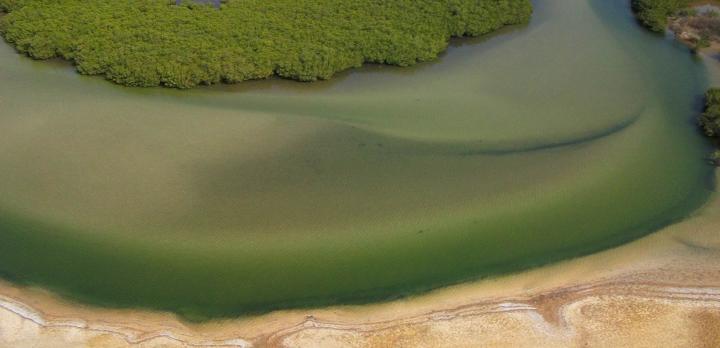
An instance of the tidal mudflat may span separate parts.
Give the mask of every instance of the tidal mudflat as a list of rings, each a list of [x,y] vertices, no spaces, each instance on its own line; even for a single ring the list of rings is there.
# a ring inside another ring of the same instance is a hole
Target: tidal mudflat
[[[124,88],[75,74],[70,67],[30,61],[3,44],[0,53],[0,274],[14,283],[42,286],[75,301],[114,307],[138,307],[171,311],[192,319],[238,316],[277,309],[385,300],[582,255],[628,242],[688,216],[706,201],[713,186],[713,172],[702,157],[709,147],[693,124],[707,80],[704,64],[688,56],[685,48],[639,29],[625,1],[536,1],[532,23],[485,39],[460,41],[439,61],[408,69],[376,67],[351,72],[334,80],[311,85],[282,81],[252,82],[241,86],[178,91]]]

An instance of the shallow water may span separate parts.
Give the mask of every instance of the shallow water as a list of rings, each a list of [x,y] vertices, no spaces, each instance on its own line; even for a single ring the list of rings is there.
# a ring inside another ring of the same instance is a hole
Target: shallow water
[[[682,47],[637,27],[624,0],[550,0],[536,2],[533,22],[486,38],[459,41],[437,62],[413,68],[367,67],[315,85],[275,80],[185,91],[121,88],[96,78],[79,76],[63,64],[31,61],[15,54],[7,45],[0,46],[0,249],[0,274],[15,280],[44,286],[77,299],[112,306],[140,306],[173,310],[191,317],[226,316],[285,307],[387,299],[457,282],[533,266],[606,248],[638,237],[687,215],[707,198],[713,171],[702,159],[708,149],[693,123],[706,82],[704,67]]]

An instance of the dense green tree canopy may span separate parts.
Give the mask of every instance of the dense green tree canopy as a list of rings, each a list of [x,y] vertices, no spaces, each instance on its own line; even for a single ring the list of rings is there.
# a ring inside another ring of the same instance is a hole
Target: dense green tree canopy
[[[719,138],[720,140],[720,89],[716,88],[710,88],[705,95],[705,110],[699,119],[700,125],[707,136],[714,138],[716,144],[720,145]],[[712,154],[711,159],[716,165],[720,165],[720,148]]]
[[[186,88],[201,84],[230,83],[251,79],[265,78],[274,75],[304,81],[329,78],[336,72],[369,62],[406,66],[433,59],[447,47],[449,38],[453,36],[475,36],[490,32],[506,25],[524,23],[531,15],[530,0],[224,0],[220,9],[187,1],[178,6],[174,0],[0,0],[0,8],[9,13],[0,19],[0,34],[19,51],[37,59],[60,57],[74,61],[80,73],[103,76],[120,84],[135,86],[165,86]]]
[[[692,0],[632,0],[632,6],[637,15],[638,19],[647,27],[654,31],[663,31],[667,25],[667,18],[690,4]]]
[[[700,123],[707,136],[714,137],[720,137],[720,89],[716,88],[710,88],[705,95],[705,111],[700,118]]]

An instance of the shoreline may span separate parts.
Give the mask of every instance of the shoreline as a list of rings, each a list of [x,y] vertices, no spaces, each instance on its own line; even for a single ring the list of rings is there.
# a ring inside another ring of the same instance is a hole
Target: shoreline
[[[701,35],[693,25],[689,22],[701,15],[695,15],[690,16],[682,15],[668,17],[668,25],[666,29],[673,37],[674,39],[683,44],[699,55],[716,56],[720,54],[720,39],[712,37],[708,38],[707,46],[698,46],[697,42]],[[716,0],[699,0],[690,3],[687,8],[697,11],[704,7],[712,7],[716,11],[720,10],[720,1]]]
[[[68,302],[42,290],[18,287],[5,282],[0,283],[0,343],[21,347],[49,344],[53,346],[118,347],[303,347],[342,346],[365,347],[404,346],[468,346],[502,344],[516,346],[576,346],[592,338],[596,344],[633,346],[657,339],[657,344],[686,344],[690,338],[678,334],[673,340],[662,333],[664,327],[693,329],[710,325],[711,332],[720,332],[720,237],[714,229],[720,225],[720,197],[715,193],[709,202],[689,218],[636,241],[610,250],[512,275],[444,288],[425,295],[379,304],[282,311],[254,317],[195,324],[182,322],[175,315],[141,310],[120,310],[93,308]],[[704,334],[691,339],[694,346],[720,342],[718,335]],[[586,331],[601,324],[614,329],[598,330],[589,338]]]
[[[706,346],[720,345],[720,239],[716,234],[720,221],[720,198],[715,193],[706,204],[687,218],[633,242],[588,256],[559,262],[520,273],[458,285],[395,301],[374,304],[280,311],[264,315],[196,324],[184,322],[173,314],[141,310],[103,309],[70,302],[42,289],[21,287],[0,281],[0,346],[25,347],[190,347],[336,347],[340,346],[377,347],[547,346],[551,347],[580,346]]]

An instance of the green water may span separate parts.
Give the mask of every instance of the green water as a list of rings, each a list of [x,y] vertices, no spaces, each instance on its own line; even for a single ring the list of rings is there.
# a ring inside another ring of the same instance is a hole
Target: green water
[[[709,149],[693,124],[706,83],[705,68],[681,46],[637,27],[624,0],[537,0],[532,23],[485,38],[459,41],[437,62],[413,68],[368,67],[341,75],[333,81],[312,84],[266,81],[188,91],[121,88],[96,78],[79,76],[64,64],[30,61],[0,44],[0,274],[14,281],[44,286],[71,298],[95,304],[172,310],[192,318],[239,315],[278,308],[385,300],[441,286],[538,265],[624,243],[686,216],[704,202],[712,186],[712,170],[702,158]]]

